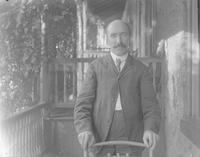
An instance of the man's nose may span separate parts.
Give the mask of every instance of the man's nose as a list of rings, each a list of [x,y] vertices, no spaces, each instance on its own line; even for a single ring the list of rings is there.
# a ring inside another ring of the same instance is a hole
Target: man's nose
[[[117,43],[121,43],[122,41],[121,36],[119,34],[117,37]]]

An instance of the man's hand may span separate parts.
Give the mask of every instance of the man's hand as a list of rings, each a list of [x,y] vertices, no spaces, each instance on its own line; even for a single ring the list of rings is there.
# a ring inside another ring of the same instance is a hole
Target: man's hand
[[[87,150],[95,143],[95,139],[93,134],[91,133],[93,132],[87,131],[83,132],[78,135],[78,140],[83,150]]]
[[[144,132],[143,139],[143,141],[146,147],[152,149],[154,149],[157,141],[158,141],[159,136],[155,133],[153,131],[147,130]]]

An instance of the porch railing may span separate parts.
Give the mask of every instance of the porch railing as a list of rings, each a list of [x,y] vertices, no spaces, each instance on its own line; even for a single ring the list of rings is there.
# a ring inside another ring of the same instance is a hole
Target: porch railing
[[[1,120],[0,129],[0,145],[1,143],[0,150],[0,156],[3,157],[37,157],[41,154],[40,153],[44,151],[45,147],[44,140],[44,125],[43,120],[44,108],[48,105],[45,103],[41,103],[39,104],[34,106],[28,109],[24,109],[24,110],[13,115],[2,121]]]

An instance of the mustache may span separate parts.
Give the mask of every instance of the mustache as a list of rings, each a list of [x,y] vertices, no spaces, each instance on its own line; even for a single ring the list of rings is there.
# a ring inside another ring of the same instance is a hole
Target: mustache
[[[114,46],[114,48],[123,47],[121,48],[126,48],[127,46],[125,44],[121,43],[118,44]]]

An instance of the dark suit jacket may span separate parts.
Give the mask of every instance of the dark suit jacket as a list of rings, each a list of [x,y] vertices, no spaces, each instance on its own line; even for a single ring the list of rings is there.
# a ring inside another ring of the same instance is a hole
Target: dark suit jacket
[[[113,60],[110,54],[108,55],[97,59],[91,63],[88,69],[85,80],[79,93],[77,99],[74,110],[74,123],[76,130],[78,134],[84,131],[92,131],[96,138],[97,142],[101,141],[105,141],[109,131],[111,125],[117,99],[118,95],[118,92],[120,92],[122,106],[125,118],[126,128],[127,133],[129,140],[137,141],[142,142],[142,139],[144,130],[151,130],[158,134],[160,122],[160,109],[156,97],[152,83],[152,77],[149,73],[147,67],[139,61],[135,59],[129,55],[127,59],[124,67],[119,74],[117,70]]]

